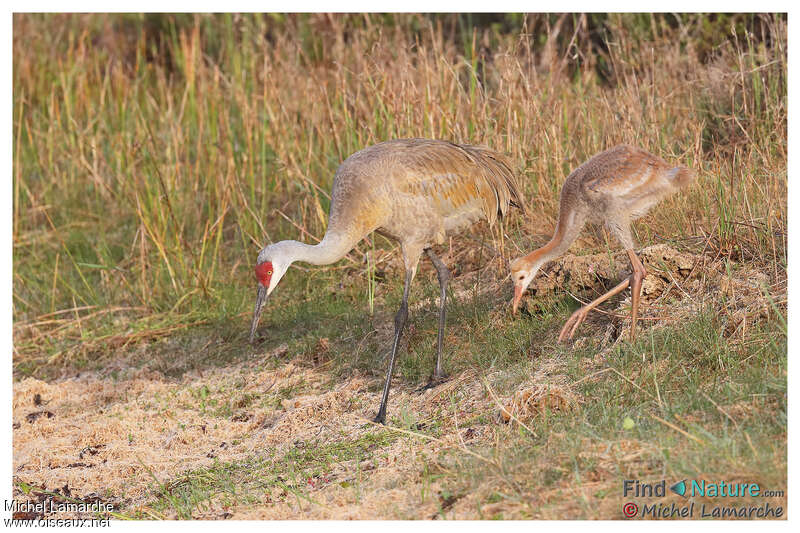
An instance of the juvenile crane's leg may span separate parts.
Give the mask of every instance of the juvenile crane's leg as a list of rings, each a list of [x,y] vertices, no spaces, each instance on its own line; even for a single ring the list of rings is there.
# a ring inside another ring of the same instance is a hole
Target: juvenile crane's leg
[[[631,303],[631,323],[630,340],[635,340],[636,325],[638,317],[638,310],[640,299],[643,280],[646,275],[646,270],[636,254],[631,248],[626,251],[634,271],[631,277],[631,292],[632,296]]]
[[[452,276],[446,266],[434,252],[430,248],[425,251],[436,269],[441,290],[439,322],[437,344],[437,358],[433,376],[427,387],[433,386],[447,379],[448,376],[442,371],[442,349],[446,315],[446,292],[448,283]]]
[[[595,300],[575,311],[565,323],[560,332],[558,341],[563,343],[567,340],[572,338],[580,325],[585,319],[589,312],[603,302],[622,291],[629,286],[631,282],[631,278],[627,278],[612,289]]]
[[[640,298],[642,283],[647,271],[632,249],[628,249],[626,252],[631,263],[633,272],[631,276],[606,293],[575,312],[571,316],[563,326],[559,336],[559,342],[564,342],[568,339],[572,338],[580,325],[585,319],[589,312],[603,302],[622,291],[630,285],[632,293],[632,313],[631,340],[635,340],[635,327],[638,316],[638,309]]]
[[[404,327],[408,317],[408,299],[411,282],[414,276],[414,269],[408,269],[406,273],[403,297],[401,305],[395,317],[395,334],[389,364],[387,371],[381,403],[377,414],[373,421],[377,423],[385,423],[385,417],[392,375],[396,357]]]

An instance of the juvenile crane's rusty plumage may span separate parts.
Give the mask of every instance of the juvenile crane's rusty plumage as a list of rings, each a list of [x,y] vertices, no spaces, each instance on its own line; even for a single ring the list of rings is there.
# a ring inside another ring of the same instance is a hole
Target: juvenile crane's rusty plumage
[[[512,204],[522,208],[524,202],[509,161],[503,156],[484,147],[424,139],[401,139],[376,144],[353,154],[340,165],[334,178],[327,232],[321,242],[313,246],[294,241],[283,241],[267,246],[259,254],[255,271],[259,285],[250,336],[253,341],[263,304],[293,261],[302,261],[319,265],[332,263],[340,259],[368,234],[375,230],[400,242],[406,272],[403,301],[395,319],[395,334],[380,408],[375,420],[384,423],[392,373],[398,347],[407,317],[408,293],[421,255],[425,251],[436,268],[441,289],[440,312],[436,363],[432,384],[444,378],[441,361],[445,314],[446,288],[451,274],[430,247],[443,243],[447,234],[459,231],[480,219],[487,219],[490,225],[506,213]]]
[[[607,293],[575,312],[562,328],[559,340],[571,339],[578,327],[593,308],[630,285],[632,293],[632,315],[631,338],[635,338],[635,332],[642,281],[647,273],[634,251],[634,242],[629,224],[642,216],[659,201],[692,182],[695,176],[691,170],[681,166],[671,166],[662,159],[642,149],[626,145],[620,145],[595,155],[572,172],[566,179],[561,192],[559,217],[553,238],[542,247],[511,262],[511,272],[515,287],[513,307],[515,313],[524,292],[541,266],[563,254],[575,239],[586,222],[604,223],[625,249],[633,267],[632,275]]]

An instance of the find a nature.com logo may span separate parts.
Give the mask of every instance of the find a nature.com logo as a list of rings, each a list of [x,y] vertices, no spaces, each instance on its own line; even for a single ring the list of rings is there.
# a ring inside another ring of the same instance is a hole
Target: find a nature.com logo
[[[697,518],[733,519],[738,518],[781,518],[784,513],[783,507],[772,505],[768,502],[758,505],[735,505],[727,503],[713,504],[699,503],[696,508],[694,500],[685,504],[641,503],[629,501],[621,507],[624,518],[694,518],[697,511]],[[784,497],[783,490],[764,490],[756,483],[732,483],[724,481],[710,482],[703,480],[688,480],[684,479],[668,487],[670,491],[687,499],[697,497],[720,498],[736,498],[740,497],[761,498]],[[662,498],[666,496],[667,484],[666,480],[654,483],[643,483],[637,480],[623,480],[623,498]]]

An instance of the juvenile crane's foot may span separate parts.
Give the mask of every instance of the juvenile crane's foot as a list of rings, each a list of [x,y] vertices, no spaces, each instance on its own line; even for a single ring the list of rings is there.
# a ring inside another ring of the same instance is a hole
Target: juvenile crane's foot
[[[564,344],[567,340],[571,340],[578,328],[585,319],[588,314],[588,309],[582,308],[573,313],[565,323],[560,332],[558,341]]]
[[[385,411],[379,411],[378,413],[372,421],[377,424],[381,424],[385,425],[385,419],[386,415]]]
[[[636,338],[636,331],[635,324],[632,324],[632,326],[629,333],[629,340],[631,343],[635,342]]]

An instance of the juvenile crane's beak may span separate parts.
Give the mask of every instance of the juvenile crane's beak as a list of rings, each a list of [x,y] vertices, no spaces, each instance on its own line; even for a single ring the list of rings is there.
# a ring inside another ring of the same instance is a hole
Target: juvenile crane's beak
[[[262,311],[267,299],[267,288],[264,286],[259,284],[251,327],[250,334],[250,343],[254,341],[256,331],[260,317]]]
[[[514,284],[514,296],[512,304],[512,315],[516,315],[519,304],[522,298],[524,292],[524,288],[520,285]]]

